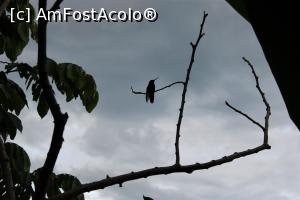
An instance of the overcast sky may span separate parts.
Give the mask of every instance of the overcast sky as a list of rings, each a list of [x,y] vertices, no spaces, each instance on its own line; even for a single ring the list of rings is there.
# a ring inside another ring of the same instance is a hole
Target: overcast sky
[[[62,5],[77,10],[104,8],[118,10],[131,8],[141,10],[150,7],[155,8],[159,15],[157,22],[128,23],[50,23],[48,29],[48,56],[58,62],[71,62],[83,66],[86,71],[95,77],[100,95],[99,104],[92,114],[86,113],[79,99],[66,104],[63,97],[58,93],[56,95],[64,111],[68,112],[70,116],[64,136],[65,140],[55,168],[56,173],[70,173],[80,178],[83,183],[102,179],[108,174],[112,176],[153,167],[174,164],[174,144],[176,125],[182,89],[180,85],[172,87],[157,94],[154,105],[147,104],[143,95],[133,95],[130,91],[131,84],[136,90],[144,91],[149,80],[159,76],[156,85],[160,87],[172,82],[184,80],[191,52],[190,42],[195,41],[204,10],[209,14],[204,28],[206,35],[200,43],[191,77],[182,126],[181,151],[183,164],[188,164],[216,159],[237,151],[245,150],[260,145],[262,141],[262,132],[250,122],[225,107],[224,102],[226,100],[263,123],[265,108],[255,87],[255,83],[248,66],[240,58],[245,55],[254,65],[261,81],[261,85],[272,107],[269,138],[272,149],[207,170],[197,171],[190,175],[182,174],[152,177],[125,183],[123,189],[115,186],[86,194],[86,200],[141,200],[143,195],[150,196],[157,200],[281,200],[299,200],[300,174],[300,134],[288,117],[284,103],[251,26],[241,17],[223,0],[125,0],[119,1],[75,0],[65,0]],[[53,126],[50,114],[42,120],[37,115],[35,103],[30,102],[30,109],[25,109],[22,114],[24,132],[16,137],[16,142],[24,147],[31,157],[32,171],[43,164],[50,142]],[[37,46],[31,42],[18,61],[36,64]],[[28,100],[32,98],[28,91]]]

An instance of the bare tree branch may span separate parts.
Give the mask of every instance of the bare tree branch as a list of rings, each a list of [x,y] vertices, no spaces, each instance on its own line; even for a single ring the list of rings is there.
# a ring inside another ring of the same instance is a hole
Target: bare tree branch
[[[188,69],[187,68],[186,81],[185,79],[182,95],[181,105],[179,111],[179,115],[177,125],[175,143],[175,151],[176,159],[175,163],[176,165],[180,165],[180,152],[179,148],[180,130],[183,116],[186,94],[188,85],[190,77],[191,70],[194,62],[194,59],[195,55],[200,39],[204,36],[203,29],[205,23],[206,17],[209,15],[205,12],[204,11],[202,22],[200,26],[200,29],[198,37],[195,44],[191,43],[190,43],[192,47],[192,53]]]
[[[3,177],[5,185],[7,200],[15,200],[15,193],[14,186],[13,182],[11,169],[8,155],[7,154],[5,148],[4,141],[1,135],[0,136],[0,162],[1,168],[3,172]]]
[[[184,82],[182,81],[179,81],[172,83],[159,89],[155,90],[155,93],[163,90],[172,86],[176,84],[183,84],[184,86]],[[147,93],[144,92],[142,92],[134,91],[131,85],[131,90],[133,94],[141,94],[145,95]]]
[[[134,180],[151,177],[151,176],[172,174],[173,173],[191,173],[198,170],[207,169],[219,165],[230,162],[236,159],[254,154],[267,149],[271,149],[271,147],[268,143],[268,136],[269,118],[271,114],[270,107],[260,87],[258,82],[258,78],[255,72],[253,67],[251,67],[256,80],[257,88],[259,91],[266,106],[267,113],[265,119],[265,125],[264,127],[250,117],[246,114],[236,109],[227,103],[225,104],[235,111],[241,114],[264,130],[264,137],[263,144],[254,148],[249,149],[244,151],[236,152],[227,156],[214,160],[204,163],[197,163],[189,165],[180,165],[179,149],[178,142],[176,145],[176,153],[178,152],[178,156],[176,155],[176,163],[173,165],[162,167],[156,167],[143,170],[120,175],[112,177],[108,175],[103,179],[95,182],[84,184],[74,189],[65,192],[49,199],[50,200],[63,200],[70,199],[84,193],[105,188],[114,185],[118,185],[122,188],[123,183]],[[207,15],[205,12],[204,15],[200,30],[199,36],[195,44],[191,43],[193,50],[189,67],[187,71],[186,81],[184,82],[184,86],[177,129],[176,134],[176,141],[180,141],[179,140],[180,125],[182,121],[183,112],[184,108],[185,98],[187,87],[196,49],[201,38],[204,34],[202,32],[203,26]],[[132,90],[132,93],[145,94],[141,92],[136,92]]]
[[[54,93],[49,81],[48,76],[46,69],[47,51],[46,39],[47,35],[47,21],[43,18],[39,18],[38,25],[38,39],[39,37],[38,46],[38,66],[40,81],[48,105],[52,115],[54,119],[54,128],[51,142],[49,150],[44,164],[38,177],[34,198],[36,200],[44,199],[49,178],[53,170],[59,153],[63,142],[63,136],[64,128],[67,122],[68,117],[67,113],[62,114],[60,107],[55,98]],[[46,10],[47,6],[47,0],[39,0],[39,9]]]
[[[56,0],[53,5],[50,9],[50,11],[55,11],[61,8],[60,7],[60,6],[63,1],[64,0]]]
[[[73,190],[68,191],[55,197],[49,198],[49,200],[63,200],[70,199],[74,197],[83,193],[105,188],[114,185],[121,185],[126,182],[139,179],[157,175],[165,175],[175,173],[186,173],[190,174],[195,171],[200,170],[207,169],[219,165],[230,162],[236,159],[257,153],[263,150],[272,148],[268,145],[265,144],[254,148],[239,152],[236,152],[230,155],[223,157],[219,159],[204,163],[197,163],[190,165],[174,165],[163,167],[156,167],[136,172],[132,172],[125,174],[113,177],[109,177],[92,183],[84,184],[77,188]]]

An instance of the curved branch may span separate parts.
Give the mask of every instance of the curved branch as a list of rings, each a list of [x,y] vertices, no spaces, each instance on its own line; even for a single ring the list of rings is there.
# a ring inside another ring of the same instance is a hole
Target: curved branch
[[[15,200],[15,193],[14,186],[13,182],[11,169],[10,165],[9,158],[6,152],[4,142],[2,136],[0,136],[0,164],[1,168],[3,171],[3,179],[5,184],[5,188],[7,197],[7,200]]]
[[[184,86],[184,82],[182,81],[179,81],[172,83],[159,89],[155,90],[155,93],[163,90],[172,86],[176,84],[183,84]],[[147,93],[144,92],[142,92],[134,91],[131,85],[131,90],[133,94],[141,94],[145,95]]]
[[[49,198],[49,200],[61,200],[70,199],[74,197],[83,193],[105,188],[114,185],[121,185],[126,182],[139,179],[157,175],[165,175],[175,173],[186,173],[190,174],[195,171],[200,170],[207,169],[219,165],[230,162],[236,159],[257,153],[263,150],[270,149],[270,146],[265,144],[254,148],[239,152],[236,152],[230,155],[223,157],[219,159],[204,163],[197,163],[189,165],[174,165],[163,167],[156,167],[136,172],[132,172],[125,174],[113,177],[106,176],[107,178],[92,183],[84,184],[73,190],[68,191],[55,197]]]
[[[186,94],[188,85],[190,77],[191,70],[194,62],[194,59],[195,55],[200,39],[204,36],[203,29],[205,23],[206,17],[209,15],[205,12],[204,11],[202,22],[200,26],[200,29],[198,37],[195,44],[191,43],[190,43],[192,47],[192,53],[188,69],[187,70],[186,79],[184,83],[184,86],[182,94],[181,105],[179,111],[179,115],[177,125],[175,143],[175,148],[176,162],[175,160],[176,165],[180,165],[180,152],[179,148],[180,130],[183,116]]]

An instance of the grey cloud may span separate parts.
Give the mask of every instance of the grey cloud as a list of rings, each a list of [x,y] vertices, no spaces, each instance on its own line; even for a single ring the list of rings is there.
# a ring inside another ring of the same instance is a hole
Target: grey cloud
[[[83,135],[81,146],[89,156],[94,156],[96,159],[99,154],[103,156],[104,154],[106,160],[111,160],[113,164],[116,160],[119,163],[130,163],[130,167],[135,166],[151,166],[151,164],[156,163],[164,166],[169,159],[166,160],[168,143],[166,143],[166,133],[158,127],[154,125],[149,125],[138,123],[133,123],[130,125],[127,123],[107,121],[102,119],[102,123],[97,123],[97,125],[89,130],[89,136]],[[132,164],[133,159],[135,164]]]

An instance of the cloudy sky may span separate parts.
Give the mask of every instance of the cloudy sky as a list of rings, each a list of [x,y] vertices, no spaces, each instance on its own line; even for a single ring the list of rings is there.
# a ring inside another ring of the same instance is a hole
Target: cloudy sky
[[[188,164],[216,159],[228,154],[257,146],[262,143],[262,134],[259,129],[245,119],[228,109],[224,104],[225,100],[240,108],[259,121],[263,122],[265,108],[255,87],[254,79],[247,65],[240,58],[245,55],[254,64],[261,79],[261,85],[272,107],[270,130],[270,150],[206,170],[195,172],[191,175],[181,174],[154,177],[125,183],[123,189],[115,186],[86,194],[86,200],[141,200],[143,195],[150,196],[157,200],[242,200],[299,200],[300,174],[300,134],[288,117],[285,106],[251,26],[241,17],[223,0],[131,0],[113,1],[109,0],[97,1],[64,0],[63,6],[76,10],[97,9],[103,8],[117,10],[155,8],[159,15],[157,22],[131,23],[50,23],[48,30],[48,56],[58,62],[71,62],[83,66],[87,72],[93,75],[97,83],[100,94],[100,102],[92,114],[86,113],[79,100],[66,104],[63,97],[58,93],[56,95],[64,111],[68,112],[70,117],[65,132],[65,141],[55,168],[56,173],[66,172],[78,176],[83,183],[102,179],[108,174],[112,176],[153,167],[174,164],[174,140],[182,87],[178,85],[158,93],[154,105],[147,104],[143,95],[133,95],[130,91],[131,84],[136,90],[144,91],[149,80],[159,76],[156,86],[161,87],[172,82],[184,80],[191,52],[190,42],[195,41],[204,9],[209,14],[205,27],[205,35],[199,46],[191,77],[182,127],[181,150],[183,164]],[[35,103],[31,102],[29,109],[23,111],[22,116],[25,131],[17,136],[16,142],[24,147],[30,155],[33,170],[43,164],[50,141],[53,126],[51,115],[41,120],[37,115]],[[36,44],[30,43],[19,60],[35,64],[37,48]],[[27,97],[31,99],[30,92]]]

